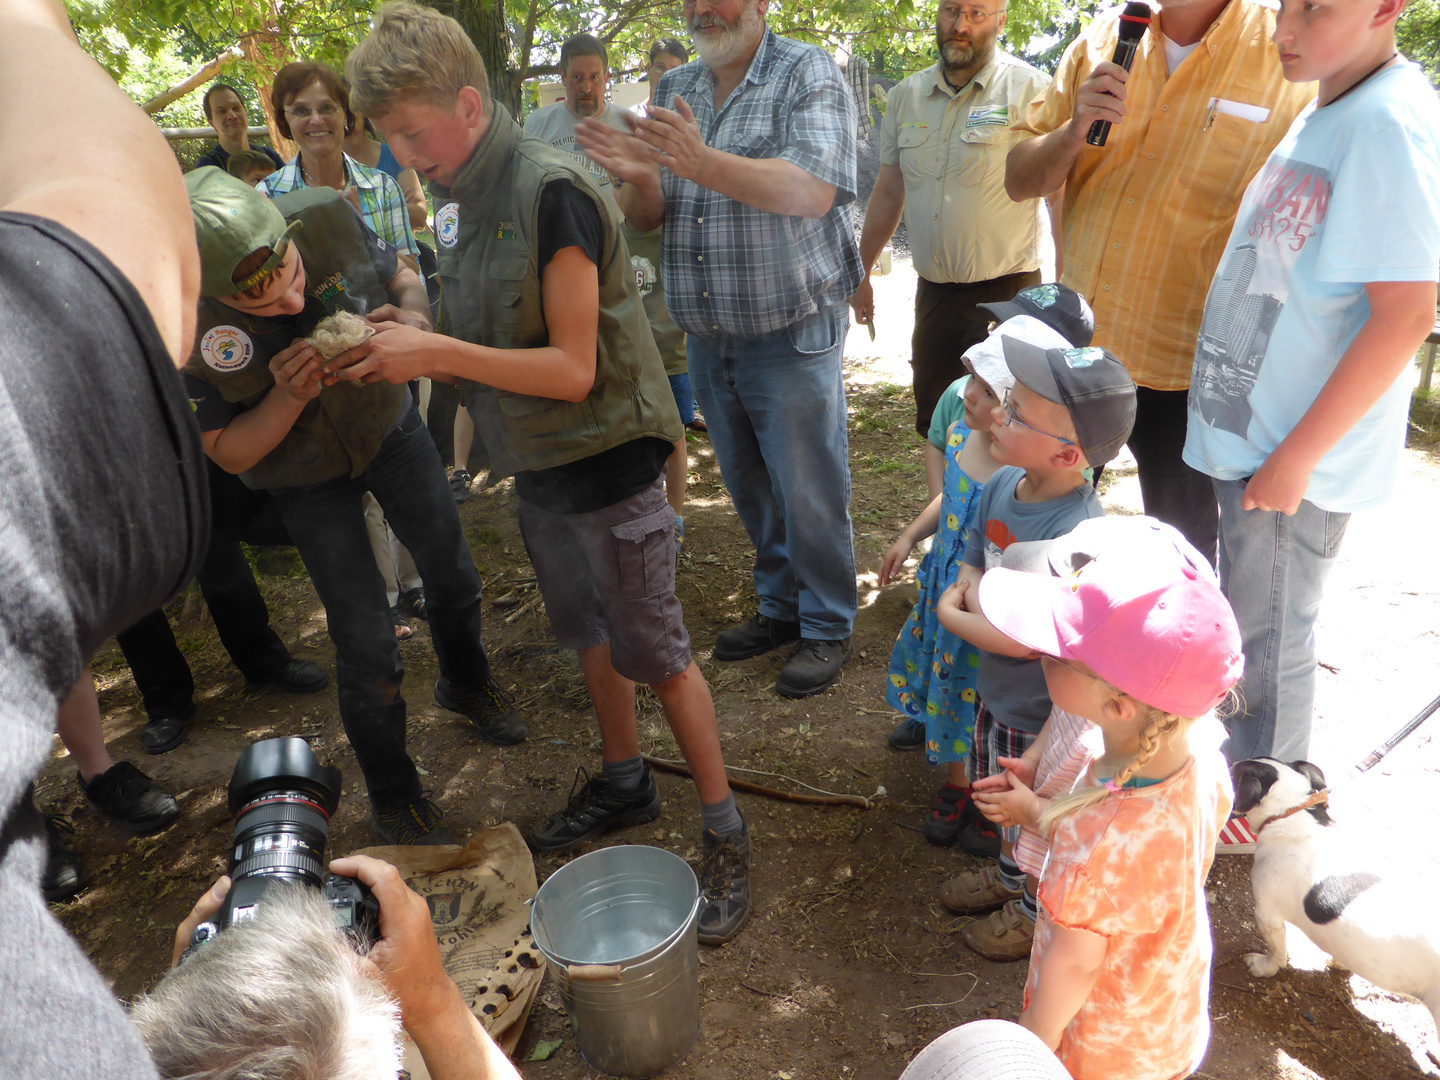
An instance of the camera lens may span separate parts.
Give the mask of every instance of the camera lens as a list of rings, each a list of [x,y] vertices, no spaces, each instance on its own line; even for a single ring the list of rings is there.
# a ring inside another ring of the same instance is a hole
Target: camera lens
[[[229,803],[235,818],[231,876],[238,883],[252,875],[297,880],[319,889],[325,879],[324,860],[329,818],[338,803],[340,772],[334,767],[321,766],[305,741],[294,737],[262,741],[246,748],[238,761],[229,788]]]

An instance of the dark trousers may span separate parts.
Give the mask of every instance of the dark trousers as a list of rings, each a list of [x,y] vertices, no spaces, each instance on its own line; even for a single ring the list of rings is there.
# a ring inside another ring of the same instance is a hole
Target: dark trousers
[[[233,662],[249,682],[266,683],[292,660],[289,651],[269,623],[268,612],[238,539],[214,536],[196,578],[221,640]],[[188,714],[194,693],[194,680],[163,610],[155,610],[118,635],[116,639],[130,667],[150,719]]]
[[[406,704],[400,692],[404,672],[383,581],[371,549],[361,501],[366,489],[375,496],[398,540],[410,551],[424,584],[430,632],[441,674],[459,696],[476,691],[488,683],[491,671],[481,640],[481,583],[465,541],[454,499],[433,441],[412,405],[360,476],[273,491],[274,498],[326,611],[329,634],[337,649],[338,712],[364,774],[371,801],[385,811],[415,799],[422,793],[418,773],[406,750]]]
[[[913,389],[916,406],[916,429],[923,436],[927,436],[934,409],[945,389],[966,373],[962,360],[965,351],[986,338],[993,316],[975,305],[1012,300],[1019,291],[1041,283],[1039,270],[973,283],[936,283],[918,278],[915,305],[915,322],[912,338]]]
[[[251,682],[269,682],[291,659],[290,652],[269,624],[268,612],[240,543],[242,538],[253,543],[287,545],[291,542],[267,494],[250,491],[239,479],[207,461],[211,514],[211,539],[204,559],[196,578],[221,640],[237,669]],[[130,668],[150,719],[186,715],[191,711],[194,689],[193,676],[162,610],[155,610],[118,635],[116,639]]]
[[[1214,565],[1217,556],[1218,506],[1211,478],[1187,465],[1182,458],[1186,432],[1188,390],[1162,391],[1137,386],[1135,422],[1128,445],[1137,462],[1143,503],[1146,514],[1172,525],[1180,531],[1192,545]]]

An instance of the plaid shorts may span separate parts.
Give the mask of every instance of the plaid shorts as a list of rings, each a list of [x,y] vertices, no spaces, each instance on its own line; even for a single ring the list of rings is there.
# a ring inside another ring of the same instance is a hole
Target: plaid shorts
[[[1019,758],[1028,750],[1038,736],[1000,723],[982,702],[977,701],[975,729],[966,768],[967,776],[972,783],[977,779],[997,774],[1003,771],[997,764],[998,758]],[[1013,846],[1021,833],[1018,826],[1000,828],[1001,836]]]

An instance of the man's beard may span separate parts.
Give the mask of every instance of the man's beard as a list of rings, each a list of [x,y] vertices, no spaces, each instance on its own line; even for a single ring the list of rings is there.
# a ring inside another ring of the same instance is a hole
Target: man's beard
[[[702,61],[712,68],[726,65],[743,56],[755,43],[763,33],[763,22],[756,3],[752,2],[745,7],[734,25],[729,25],[717,16],[711,15],[703,25],[724,27],[724,33],[718,37],[697,32],[702,24],[698,17],[692,17],[687,23],[698,54]]]
[[[980,43],[972,36],[969,45],[959,41],[946,41],[941,39],[937,30],[937,44],[942,66],[946,72],[973,71],[985,65],[993,54],[995,38],[993,37]]]

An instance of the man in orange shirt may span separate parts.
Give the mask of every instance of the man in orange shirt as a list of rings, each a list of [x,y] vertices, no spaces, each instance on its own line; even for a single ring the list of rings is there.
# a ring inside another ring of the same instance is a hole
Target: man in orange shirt
[[[1018,202],[1064,188],[1063,282],[1087,298],[1095,313],[1095,345],[1106,347],[1126,364],[1137,384],[1137,414],[1129,445],[1137,461],[1146,513],[1174,525],[1213,562],[1216,554],[1218,511],[1210,480],[1183,463],[1188,383],[1205,298],[1244,189],[1301,109],[1314,97],[1314,84],[1286,83],[1272,39],[1274,12],[1256,0],[1162,0],[1128,72],[1111,62],[1118,33],[1120,8],[1096,19],[1064,53],[1047,94],[1032,101],[1016,129],[1034,135],[1010,150],[1006,165],[1006,192]],[[1114,124],[1105,147],[1088,146],[1085,135],[1097,119]]]

